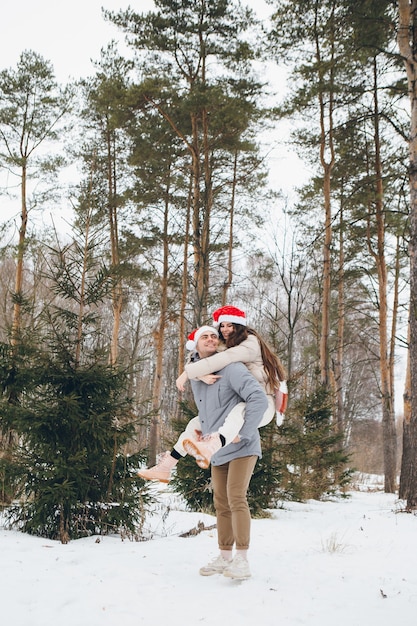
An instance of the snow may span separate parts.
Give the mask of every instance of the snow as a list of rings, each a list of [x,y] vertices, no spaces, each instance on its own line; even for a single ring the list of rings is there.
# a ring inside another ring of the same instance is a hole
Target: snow
[[[215,524],[215,518],[206,514],[188,512],[168,486],[152,487],[159,504],[147,521],[148,541],[135,542],[115,536],[93,537],[72,541],[66,545],[0,527],[0,579],[2,624],[17,626],[49,626],[57,622],[62,626],[132,626],[152,624],[222,626],[228,624],[273,626],[387,626],[414,621],[417,604],[416,532],[417,515],[403,512],[403,505],[394,494],[385,494],[377,487],[362,482],[360,489],[351,492],[346,500],[298,503],[282,502],[282,508],[271,511],[271,517],[253,520],[251,549],[249,555],[253,578],[239,582],[221,576],[203,577],[198,574],[199,567],[217,555],[216,529],[206,530],[187,538],[179,536],[203,523],[206,528]]]

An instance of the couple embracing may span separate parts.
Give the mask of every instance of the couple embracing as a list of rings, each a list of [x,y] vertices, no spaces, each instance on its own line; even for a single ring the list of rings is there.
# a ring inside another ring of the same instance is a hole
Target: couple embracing
[[[207,576],[220,573],[229,578],[242,580],[251,576],[247,555],[250,541],[251,516],[247,500],[247,491],[257,460],[262,454],[258,427],[268,424],[276,414],[279,424],[284,413],[287,398],[284,369],[280,361],[258,334],[247,326],[245,313],[236,307],[224,306],[213,313],[213,326],[202,326],[189,335],[186,347],[191,351],[190,360],[183,373],[177,380],[177,387],[183,391],[186,380],[190,380],[198,415],[190,421],[171,452],[166,452],[156,466],[147,470],[141,470],[138,475],[145,479],[169,482],[172,469],[185,454],[192,454],[200,467],[206,468],[211,464],[211,476],[216,514],[219,555],[200,569],[200,575]],[[278,409],[276,403],[277,397],[279,401]]]

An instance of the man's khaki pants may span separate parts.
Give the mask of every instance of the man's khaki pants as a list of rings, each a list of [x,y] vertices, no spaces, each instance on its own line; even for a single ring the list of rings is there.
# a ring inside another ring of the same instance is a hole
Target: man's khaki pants
[[[247,500],[247,490],[258,458],[257,455],[238,458],[219,466],[212,466],[211,471],[214,499],[214,505],[216,510],[219,550],[231,550],[235,544],[236,549],[245,550],[249,548],[251,519],[250,511]]]

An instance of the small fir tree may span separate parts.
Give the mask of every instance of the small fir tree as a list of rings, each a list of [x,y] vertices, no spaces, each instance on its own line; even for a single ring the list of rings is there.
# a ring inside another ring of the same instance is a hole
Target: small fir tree
[[[104,267],[95,260],[91,249],[85,254],[75,245],[57,255],[59,260],[54,264],[53,287],[60,298],[60,305],[46,307],[37,341],[37,350],[26,348],[26,359],[16,360],[16,354],[9,351],[11,362],[2,364],[4,399],[12,393],[18,402],[2,402],[2,426],[13,429],[19,436],[10,464],[20,469],[20,503],[9,511],[11,520],[27,532],[67,542],[71,539],[98,533],[118,532],[136,537],[140,532],[146,506],[150,500],[148,488],[135,475],[142,455],[127,456],[123,451],[133,433],[133,424],[126,420],[130,404],[127,394],[127,377],[120,367],[109,365],[108,350],[102,349],[101,320],[98,304],[104,301],[112,279]],[[19,345],[20,352],[28,345],[21,341]]]
[[[280,428],[281,438],[276,451],[276,459],[282,470],[281,496],[285,499],[303,501],[310,498],[317,499],[332,495],[343,495],[345,489],[349,483],[352,470],[347,467],[349,458],[342,446],[343,434],[338,433],[332,421],[332,405],[329,392],[324,386],[320,386],[313,392],[307,395],[294,404],[291,411]]]

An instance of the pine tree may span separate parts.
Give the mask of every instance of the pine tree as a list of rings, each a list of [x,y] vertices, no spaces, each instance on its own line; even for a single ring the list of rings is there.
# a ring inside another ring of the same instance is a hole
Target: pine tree
[[[319,386],[316,390],[293,404],[291,412],[286,418],[280,429],[282,437],[277,447],[277,462],[281,467],[283,474],[281,489],[281,493],[284,499],[303,501],[310,498],[317,499],[332,495],[340,495],[349,483],[349,478],[352,472],[347,466],[348,456],[345,451],[341,448],[342,434],[338,432],[332,420],[332,405],[329,391],[323,386]]]
[[[3,387],[5,391],[13,388],[20,398],[20,403],[2,402],[2,419],[6,426],[15,430],[19,437],[13,460],[20,474],[21,502],[9,511],[11,520],[27,532],[67,542],[71,539],[98,533],[118,532],[132,536],[140,534],[141,524],[149,497],[146,486],[140,487],[134,471],[140,461],[140,455],[126,456],[123,450],[133,432],[133,424],[123,419],[128,411],[127,378],[123,370],[109,363],[108,354],[110,347],[105,345],[100,330],[99,304],[104,301],[111,287],[111,277],[108,271],[94,255],[94,245],[79,245],[75,242],[64,250],[57,250],[52,262],[51,288],[58,298],[45,309],[42,326],[38,332],[36,350],[33,343],[20,344],[24,357],[8,371],[6,362],[3,367]]]
[[[139,57],[146,59],[141,68],[145,78],[136,94],[138,105],[156,111],[182,142],[191,176],[190,187],[190,201],[193,256],[192,301],[189,314],[192,318],[192,326],[198,326],[208,318],[209,293],[213,246],[216,241],[218,229],[215,218],[222,196],[234,176],[233,171],[236,151],[254,151],[255,143],[248,132],[261,117],[257,104],[261,86],[252,76],[251,61],[255,58],[257,46],[249,43],[248,30],[257,27],[252,10],[227,0],[188,1],[155,0],[155,11],[137,13],[130,9],[116,13],[105,12],[105,16],[124,31]]]

